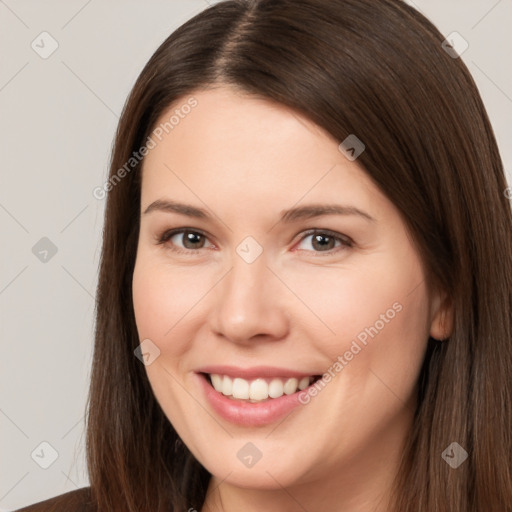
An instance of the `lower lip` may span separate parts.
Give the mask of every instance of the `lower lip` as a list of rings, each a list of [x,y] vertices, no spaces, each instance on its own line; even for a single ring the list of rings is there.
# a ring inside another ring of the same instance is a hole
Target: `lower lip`
[[[204,392],[207,400],[216,413],[227,421],[246,427],[262,426],[270,424],[284,417],[301,404],[298,399],[299,391],[290,395],[286,395],[258,403],[251,403],[244,401],[231,399],[216,391],[210,383],[207,377],[203,374],[197,374]]]

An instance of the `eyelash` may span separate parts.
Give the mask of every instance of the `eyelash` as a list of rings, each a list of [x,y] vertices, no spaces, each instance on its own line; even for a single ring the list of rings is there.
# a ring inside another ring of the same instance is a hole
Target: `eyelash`
[[[329,230],[315,228],[304,233],[298,244],[309,236],[314,235],[326,235],[329,237],[341,242],[341,246],[336,247],[325,251],[307,251],[315,253],[318,256],[335,254],[342,250],[353,247],[354,243],[349,237]],[[179,228],[165,231],[157,237],[157,245],[165,245],[175,234],[191,233],[200,235],[208,239],[208,236],[200,230],[189,228]],[[191,256],[195,256],[194,253],[198,253],[201,248],[197,249],[183,249],[172,246],[168,248],[174,252]]]

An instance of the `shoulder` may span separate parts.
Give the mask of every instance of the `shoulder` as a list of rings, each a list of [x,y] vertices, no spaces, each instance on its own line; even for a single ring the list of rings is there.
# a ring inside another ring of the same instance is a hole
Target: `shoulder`
[[[90,494],[90,487],[85,487],[33,504],[17,510],[14,512],[95,512],[95,508],[93,505]]]

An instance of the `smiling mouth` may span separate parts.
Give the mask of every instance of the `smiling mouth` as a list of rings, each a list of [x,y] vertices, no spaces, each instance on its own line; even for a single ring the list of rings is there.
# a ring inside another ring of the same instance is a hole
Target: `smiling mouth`
[[[305,389],[321,378],[321,375],[304,376],[300,378],[292,377],[282,377],[264,378],[264,377],[248,380],[241,378],[218,374],[200,373],[207,381],[218,393],[223,395],[227,398],[234,400],[244,401],[250,403],[258,403],[272,400],[280,397],[284,395],[291,395],[297,392]]]

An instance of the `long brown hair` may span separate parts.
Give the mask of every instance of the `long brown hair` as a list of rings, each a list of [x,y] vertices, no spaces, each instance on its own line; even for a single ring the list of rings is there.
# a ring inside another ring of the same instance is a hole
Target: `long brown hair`
[[[367,146],[357,161],[401,212],[433,282],[447,291],[454,309],[454,327],[449,339],[439,344],[430,339],[419,381],[418,405],[394,490],[393,512],[512,511],[512,214],[505,192],[507,186],[494,134],[474,81],[460,58],[453,58],[441,47],[444,37],[426,18],[400,0],[227,0],[208,8],[182,25],[162,43],[142,71],[126,103],[117,131],[111,162],[110,179],[143,146],[162,113],[178,99],[204,88],[222,85],[286,105],[315,122],[340,142],[353,133]],[[115,181],[111,181],[107,199],[97,299],[94,359],[88,404],[87,457],[92,494],[101,511],[147,512],[201,510],[210,476],[182,443],[154,397],[143,366],[133,353],[139,343],[132,304],[131,285],[139,231],[141,162]],[[454,470],[440,455],[454,441],[467,451],[468,459]]]

